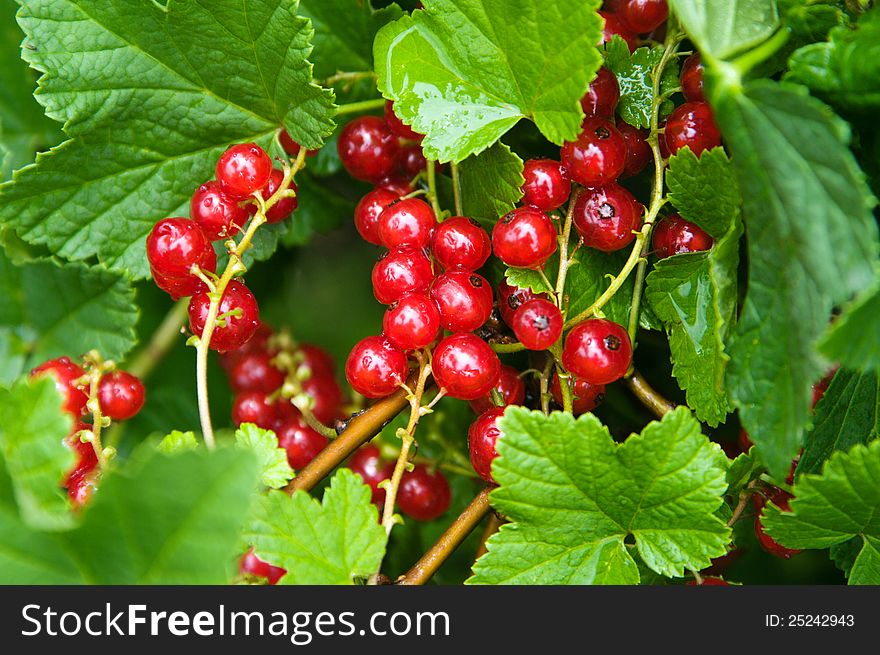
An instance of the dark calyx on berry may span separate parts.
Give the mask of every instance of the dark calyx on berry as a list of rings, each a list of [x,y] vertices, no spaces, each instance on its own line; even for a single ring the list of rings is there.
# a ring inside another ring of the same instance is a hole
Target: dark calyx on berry
[[[587,118],[582,125],[583,131],[575,141],[565,143],[561,150],[561,161],[572,180],[586,187],[598,187],[615,181],[623,172],[626,166],[627,148],[625,140],[613,123],[603,118]]]

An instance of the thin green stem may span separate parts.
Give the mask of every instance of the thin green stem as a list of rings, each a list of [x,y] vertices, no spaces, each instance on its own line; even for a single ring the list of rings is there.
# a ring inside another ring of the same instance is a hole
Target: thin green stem
[[[490,343],[489,345],[495,352],[500,354],[520,352],[527,349],[521,342],[515,342],[513,343]]]
[[[326,79],[322,83],[323,86],[332,86],[339,82],[347,82],[349,87],[353,83],[365,79],[375,80],[377,77],[376,73],[372,71],[341,71]]]
[[[187,315],[189,299],[181,299],[171,309],[153,334],[149,343],[139,351],[127,366],[126,370],[133,375],[143,380],[150,375],[155,368],[175,343],[180,334]]]
[[[457,164],[454,161],[450,163],[454,200],[455,211],[457,216],[462,216],[463,212],[461,194],[459,169]]]
[[[568,269],[571,263],[568,250],[573,219],[573,212],[580,190],[578,189],[571,197],[566,215],[564,220],[562,233],[559,238],[559,260],[560,262],[555,291],[558,307],[563,308],[563,298],[566,278]]]
[[[439,219],[441,211],[437,194],[436,177],[436,162],[428,159],[426,172],[428,187],[428,197],[435,215]]]
[[[341,115],[371,111],[377,109],[383,108],[385,104],[385,100],[381,98],[379,99],[367,100],[358,102],[342,104],[337,107],[337,114]]]

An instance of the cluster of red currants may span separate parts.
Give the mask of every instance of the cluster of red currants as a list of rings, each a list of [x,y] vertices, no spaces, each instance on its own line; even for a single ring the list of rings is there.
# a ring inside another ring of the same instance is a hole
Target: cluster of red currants
[[[76,463],[62,483],[74,505],[81,506],[87,502],[95,488],[99,473],[98,468],[99,461],[93,444],[80,438],[81,434],[90,431],[92,426],[82,420],[88,412],[90,386],[87,371],[68,357],[61,357],[45,362],[31,371],[32,378],[48,375],[53,378],[56,388],[63,399],[62,409],[74,418],[74,428],[64,441],[76,454]],[[105,373],[99,379],[97,389],[97,400],[101,415],[112,420],[128,420],[139,412],[145,402],[145,389],[139,378],[122,370],[113,370]]]
[[[154,282],[176,300],[186,296],[192,296],[189,306],[189,324],[193,334],[201,334],[205,327],[211,302],[209,290],[202,277],[216,273],[216,254],[211,242],[230,238],[242,230],[249,217],[257,212],[258,205],[253,195],[259,192],[264,201],[270,199],[282,185],[284,172],[273,167],[271,159],[263,149],[252,143],[233,145],[221,155],[216,166],[216,178],[198,187],[191,198],[190,211],[191,219],[177,217],[164,219],[155,224],[147,239],[146,250]],[[224,291],[217,313],[219,319],[210,340],[210,348],[222,352],[236,349],[246,343],[254,334],[259,323],[257,301],[241,280],[231,280]],[[283,196],[266,211],[266,220],[270,223],[282,221],[297,208],[296,197]],[[290,189],[296,192],[296,185],[291,182]]]

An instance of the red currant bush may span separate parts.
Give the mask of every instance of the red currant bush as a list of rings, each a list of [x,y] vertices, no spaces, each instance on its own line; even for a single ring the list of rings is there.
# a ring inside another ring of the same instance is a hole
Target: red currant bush
[[[625,329],[620,325],[605,319],[589,319],[573,328],[566,337],[562,357],[563,365],[573,374],[594,385],[608,384],[622,378],[628,369],[632,359],[632,348],[630,339]]]
[[[434,350],[432,368],[437,385],[445,391],[447,395],[464,400],[472,400],[485,395],[497,384],[500,377],[501,365],[497,355],[486,343],[474,335],[466,333],[459,333],[443,339]]]

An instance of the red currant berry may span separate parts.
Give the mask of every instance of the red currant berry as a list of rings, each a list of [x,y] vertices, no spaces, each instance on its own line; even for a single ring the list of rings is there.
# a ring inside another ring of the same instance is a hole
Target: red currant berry
[[[79,433],[85,430],[89,430],[91,426],[81,422],[77,422],[70,436],[64,440],[70,449],[74,451],[76,458],[76,462],[68,477],[85,475],[98,468],[98,458],[92,443],[84,442],[79,438]]]
[[[685,220],[677,214],[673,214],[658,222],[653,230],[652,241],[654,250],[660,258],[665,258],[673,255],[708,250],[712,248],[714,241],[712,237],[695,224]]]
[[[515,311],[524,303],[535,298],[547,298],[547,294],[536,294],[528,288],[520,288],[509,285],[506,281],[502,281],[499,285],[498,290],[498,307],[504,321],[508,326],[512,325]]]
[[[271,404],[274,413],[273,430],[277,430],[285,421],[301,416],[300,410],[291,402],[291,399],[280,396]]]
[[[522,187],[523,194],[523,202],[545,212],[559,208],[569,197],[571,189],[571,184],[567,173],[559,162],[549,159],[534,159],[525,161],[523,173],[525,181]]]
[[[549,349],[562,336],[563,320],[561,312],[555,304],[545,299],[536,298],[521,305],[514,314],[512,329],[517,338],[527,349],[539,351]]]
[[[218,182],[212,180],[198,187],[191,198],[190,207],[190,214],[193,221],[201,227],[207,237],[212,241],[227,238],[233,235],[237,229],[244,225],[248,217],[248,211],[238,205],[238,201],[226,195],[222,190]]]
[[[397,198],[409,195],[415,191],[409,179],[404,179],[397,177],[388,177],[383,179],[378,183],[376,184],[376,188],[382,188],[390,191],[396,194]]]
[[[493,228],[492,243],[495,255],[509,266],[539,269],[556,250],[557,236],[556,229],[551,219],[545,213],[532,207],[520,207],[503,216]]]
[[[623,173],[621,177],[631,177],[641,172],[652,158],[652,151],[647,139],[650,131],[637,128],[632,126],[621,119],[617,121],[616,126],[626,144],[626,162]]]
[[[432,232],[437,224],[435,215],[430,205],[419,198],[406,198],[388,206],[378,217],[378,233],[382,244],[390,250],[408,247],[419,248],[426,248],[430,243]]]
[[[475,220],[463,217],[458,216],[448,218],[435,228],[431,241],[431,249],[435,259],[445,270],[455,269],[476,270],[483,266],[491,253],[491,243],[488,234]]]
[[[275,223],[280,222],[288,218],[297,207],[298,203],[297,197],[283,197],[270,208],[266,213],[267,223]],[[262,190],[261,194],[264,200],[271,198],[278,190],[283,180],[284,175],[282,171],[278,169],[273,169],[271,173],[269,181]],[[296,193],[298,189],[296,184],[292,180],[288,188]],[[256,213],[257,205],[251,205],[251,206]]]
[[[259,324],[258,305],[252,293],[241,281],[231,279],[219,304],[217,316],[223,318],[223,325],[217,323],[211,336],[209,347],[217,352],[225,352],[241,347],[253,336]],[[189,321],[190,331],[196,335],[201,335],[205,326],[211,302],[207,290],[192,296],[189,306]]]
[[[586,117],[613,118],[620,95],[620,89],[618,81],[615,75],[605,67],[601,67],[598,71],[596,76],[590,85],[587,92],[581,100],[581,105]]]
[[[564,143],[561,150],[561,159],[572,180],[588,187],[595,187],[604,185],[614,181],[622,174],[625,168],[627,151],[626,142],[612,122],[602,118],[587,118],[583,124],[583,130],[576,141]]]
[[[280,388],[284,381],[285,377],[284,373],[272,364],[273,355],[265,351],[254,351],[241,356],[229,371],[230,385],[234,393],[256,391],[268,394]]]
[[[610,41],[614,35],[620,36],[626,43],[630,52],[634,51],[638,46],[638,37],[626,23],[622,20],[618,14],[612,13],[605,11],[600,11],[599,14],[604,20],[602,35],[597,45],[601,45]]]
[[[390,306],[386,312],[383,321],[383,333],[394,346],[402,350],[407,351],[424,348],[435,340],[440,328],[440,314],[436,303],[425,292],[415,292],[406,295],[398,301]]]
[[[408,179],[412,179],[427,168],[427,161],[420,146],[416,144],[401,146],[397,160],[397,167],[401,174]]]
[[[279,135],[279,140],[283,148],[288,155],[295,158],[299,153],[301,148],[300,144],[293,140],[287,131],[282,129]],[[307,156],[313,156],[320,151],[317,149],[308,149],[306,155]]]
[[[486,481],[494,485],[495,481],[491,474],[491,463],[497,457],[496,442],[501,433],[497,420],[503,416],[505,408],[497,407],[488,410],[476,419],[468,429],[468,444],[471,462],[475,471]]]
[[[219,354],[219,359],[222,366],[228,373],[239,359],[252,352],[263,351],[270,352],[269,345],[269,340],[273,334],[272,329],[264,323],[260,323],[251,339],[238,349]],[[277,352],[273,350],[272,353]]]
[[[445,338],[434,349],[432,368],[437,385],[446,391],[447,396],[464,400],[472,400],[485,395],[499,382],[501,365],[497,355],[486,343],[471,333],[459,333]]]
[[[263,429],[274,429],[277,416],[276,406],[268,400],[267,394],[260,392],[244,392],[236,395],[233,401],[232,412],[232,420],[236,428],[244,423],[251,423]]]
[[[384,107],[384,119],[390,131],[400,138],[413,141],[419,141],[423,139],[423,135],[417,133],[408,125],[404,123],[393,111],[393,101],[387,100]]]
[[[564,365],[568,371],[594,385],[602,385],[611,383],[623,377],[630,365],[632,356],[632,348],[630,339],[624,327],[605,319],[590,319],[578,325],[570,331],[565,340],[562,359]]]
[[[521,405],[525,398],[525,385],[517,370],[510,366],[502,365],[499,380],[493,389],[497,390],[503,400],[502,408],[511,405]],[[470,406],[477,415],[481,414],[496,407],[490,389],[489,393],[469,401]]]
[[[63,485],[67,490],[69,498],[74,508],[81,508],[89,501],[96,489],[95,484],[95,480],[96,476],[94,471],[85,473],[77,471],[70,474]]]
[[[585,245],[606,252],[617,251],[631,244],[642,223],[642,207],[631,193],[615,182],[602,187],[584,191],[578,196],[573,213],[573,222]]]
[[[571,375],[568,379],[568,384],[573,401],[572,413],[576,416],[592,411],[605,400],[605,386],[591,384],[582,379]],[[549,390],[556,403],[562,406],[563,402],[562,392],[558,376],[553,374]]]
[[[670,154],[675,154],[682,148],[688,146],[697,156],[704,151],[721,145],[721,134],[715,122],[711,108],[707,103],[695,102],[689,102],[681,105],[672,112],[667,119],[665,128],[664,139]]]
[[[699,583],[695,580],[690,580],[684,584],[687,586],[729,586],[729,584],[721,578],[712,576],[703,576]]]
[[[145,399],[145,389],[139,378],[124,371],[114,371],[101,377],[98,388],[98,395],[100,407],[103,414],[114,420],[126,420],[137,414],[143,406]]]
[[[812,393],[811,408],[814,408],[817,403],[825,394],[832,380],[838,369],[836,366],[827,373],[824,377],[811,386]]]
[[[274,566],[260,559],[254,552],[252,547],[242,558],[239,565],[239,571],[241,575],[248,575],[261,578],[266,578],[269,585],[274,585],[287,573],[286,569]]]
[[[277,429],[278,445],[286,450],[289,466],[295,470],[299,470],[305,467],[328,444],[328,439],[309,426],[301,416],[295,416],[284,421]]]
[[[378,220],[380,215],[386,207],[398,200],[399,195],[391,190],[381,187],[377,187],[369,192],[360,200],[355,209],[354,218],[355,226],[358,232],[364,240],[375,245],[382,245],[378,230]]]
[[[669,12],[667,0],[629,0],[621,5],[620,16],[634,32],[644,34],[654,30],[667,20]]]
[[[170,295],[172,299],[176,301],[183,297],[190,296],[201,291],[206,288],[204,284],[199,278],[192,276],[185,278],[164,277],[152,270],[153,280],[157,287]]]
[[[416,520],[421,521],[429,521],[437,518],[448,510],[451,500],[451,491],[448,483],[442,473],[438,470],[432,474],[424,465],[418,463],[412,471],[404,473],[399,488],[397,500],[401,511]]]
[[[385,397],[392,393],[405,381],[408,371],[406,355],[386,338],[381,336],[370,336],[357,343],[349,355],[346,364],[346,378],[355,391],[369,398]]]
[[[335,377],[322,375],[314,375],[302,382],[303,391],[313,400],[311,409],[312,413],[318,421],[326,425],[332,424],[338,416],[343,397],[342,390]]]
[[[430,293],[438,308],[440,324],[443,328],[457,332],[468,332],[476,330],[488,320],[493,306],[493,300],[491,287],[486,279],[476,273],[460,270],[453,270],[439,275],[432,283]]]
[[[310,378],[321,377],[326,377],[335,380],[335,363],[331,355],[321,348],[312,344],[302,343],[295,349],[295,357],[301,360],[298,366],[306,368],[310,371]]]
[[[337,145],[341,162],[350,175],[358,179],[375,183],[393,174],[396,166],[399,147],[398,139],[391,131],[383,119],[375,116],[363,116],[350,121],[339,134]]]
[[[788,559],[802,551],[795,549],[790,549],[780,544],[764,531],[762,521],[764,508],[768,499],[784,511],[790,511],[790,501],[794,496],[782,490],[774,488],[770,490],[769,498],[765,499],[759,495],[753,496],[753,501],[756,511],[754,527],[757,539],[763,550],[777,557]]]
[[[232,145],[222,154],[217,163],[215,173],[216,178],[224,192],[231,197],[238,199],[245,199],[255,192],[263,188],[268,183],[272,169],[272,161],[268,154],[259,146],[253,143]]]
[[[61,357],[56,359],[50,360],[33,369],[30,375],[34,378],[44,375],[51,375],[54,380],[56,389],[62,398],[62,409],[75,417],[79,417],[85,409],[89,397],[81,388],[76,385],[76,381],[85,376],[85,371],[67,357]]]
[[[686,58],[682,66],[680,77],[683,94],[687,102],[706,102],[703,87],[703,67],[699,53],[695,53]]]
[[[165,278],[187,279],[197,286],[200,282],[191,272],[192,267],[197,265],[204,271],[214,272],[216,267],[216,256],[210,241],[205,233],[196,222],[183,218],[168,218],[160,221],[154,225],[147,239],[146,246],[148,260],[153,274]]]
[[[352,456],[348,464],[348,468],[360,476],[371,489],[372,495],[372,502],[378,504],[384,503],[386,493],[384,488],[379,488],[379,484],[388,478],[386,463],[382,460],[379,448],[372,444],[366,444],[357,450]]]
[[[376,298],[380,303],[388,305],[399,300],[408,293],[415,291],[423,291],[427,289],[434,277],[431,263],[421,250],[405,249],[393,251],[384,255],[374,266],[372,273],[372,279],[374,294]]]

